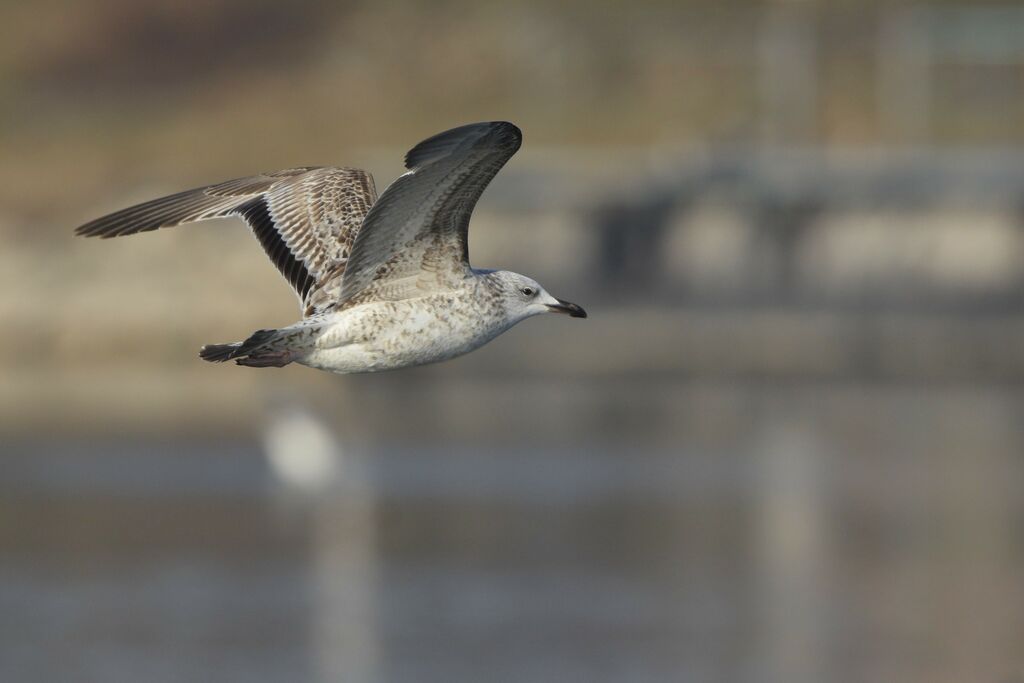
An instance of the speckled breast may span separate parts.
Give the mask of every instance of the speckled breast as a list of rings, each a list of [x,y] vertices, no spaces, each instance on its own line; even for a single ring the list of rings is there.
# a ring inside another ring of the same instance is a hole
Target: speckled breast
[[[319,349],[300,362],[311,366],[343,373],[375,372],[431,363],[449,359],[471,351],[491,340],[510,326],[501,310],[486,300],[482,302],[464,292],[452,291],[411,300],[376,302],[345,311],[322,339]]]

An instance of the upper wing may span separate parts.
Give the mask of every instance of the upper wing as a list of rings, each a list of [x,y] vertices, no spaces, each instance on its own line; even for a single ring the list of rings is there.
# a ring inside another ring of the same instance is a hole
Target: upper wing
[[[246,221],[274,264],[293,287],[310,314],[308,299],[326,277],[336,279],[343,272],[356,234],[376,196],[372,175],[357,169],[325,167],[303,167],[267,173],[191,190],[140,204],[97,219],[79,227],[75,234],[108,238],[221,217],[238,216]]]
[[[352,248],[342,285],[340,303],[344,304],[364,298],[391,299],[409,298],[424,288],[435,288],[454,278],[462,278],[468,268],[467,232],[471,213],[484,188],[521,145],[521,131],[508,122],[487,122],[467,125],[438,134],[416,145],[405,157],[407,172],[390,185],[368,212]]]

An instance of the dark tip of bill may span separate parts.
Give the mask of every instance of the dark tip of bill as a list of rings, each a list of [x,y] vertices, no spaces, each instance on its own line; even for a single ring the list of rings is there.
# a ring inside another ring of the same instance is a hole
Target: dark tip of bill
[[[587,318],[587,313],[583,308],[576,304],[558,299],[558,304],[549,307],[552,311],[566,314],[571,317],[580,318]]]

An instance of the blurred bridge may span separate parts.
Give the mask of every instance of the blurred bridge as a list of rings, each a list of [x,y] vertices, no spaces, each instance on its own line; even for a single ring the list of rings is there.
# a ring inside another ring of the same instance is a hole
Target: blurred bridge
[[[670,170],[646,186],[597,200],[586,210],[600,243],[592,273],[627,298],[630,291],[647,294],[670,282],[666,261],[672,229],[682,229],[709,200],[730,206],[746,226],[762,264],[743,289],[747,299],[796,300],[817,298],[821,290],[800,293],[800,273],[811,269],[800,260],[809,257],[808,245],[839,216],[885,215],[889,228],[898,232],[904,224],[929,216],[940,219],[953,210],[966,222],[958,227],[962,241],[973,241],[971,213],[985,221],[996,211],[1002,221],[1001,238],[1015,244],[1024,225],[1024,158],[1011,151],[965,151],[911,150],[893,154],[881,150],[827,154],[817,150],[766,149],[718,152]],[[1018,304],[1023,262],[1016,264],[1015,272],[983,293],[989,303]],[[930,253],[935,238],[943,238],[941,230],[921,233],[916,245],[922,254]],[[918,283],[920,287],[939,285],[940,295],[956,294],[956,282]],[[905,274],[894,272],[892,278],[906,282]],[[978,297],[971,297],[971,306],[979,305]]]

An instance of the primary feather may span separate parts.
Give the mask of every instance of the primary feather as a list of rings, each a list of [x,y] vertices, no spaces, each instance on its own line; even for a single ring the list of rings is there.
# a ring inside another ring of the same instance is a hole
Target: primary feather
[[[372,176],[360,169],[329,167],[303,167],[271,172],[194,189],[139,204],[89,222],[77,229],[75,234],[109,238],[224,217],[237,216],[247,223],[273,263],[295,290],[308,316],[333,297],[320,290],[333,285],[339,287],[353,242],[367,212],[377,197]]]

